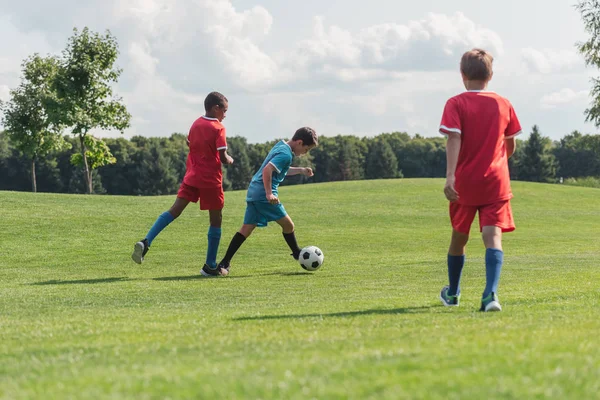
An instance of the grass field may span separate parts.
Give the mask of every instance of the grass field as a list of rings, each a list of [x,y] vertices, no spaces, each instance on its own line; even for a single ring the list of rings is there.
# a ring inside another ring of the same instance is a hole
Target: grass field
[[[257,231],[237,253],[229,278],[208,279],[198,276],[206,250],[207,215],[191,207],[156,239],[142,267],[129,260],[133,244],[143,236],[159,214],[170,206],[175,197],[122,197],[59,195],[0,192],[0,357],[0,399],[62,399],[103,398],[120,399],[241,398],[264,399],[401,399],[591,399],[600,397],[600,193],[598,189],[513,182],[516,231],[504,237],[505,261],[499,293],[504,312],[488,314],[477,312],[485,278],[484,249],[475,229],[469,245],[459,308],[447,309],[438,304],[437,294],[447,280],[445,260],[450,231],[441,180],[405,180],[352,182],[283,187],[279,195],[296,224],[300,245],[318,245],[326,255],[322,270],[307,274],[292,260],[277,225]],[[241,223],[244,210],[244,192],[227,192],[220,257]]]

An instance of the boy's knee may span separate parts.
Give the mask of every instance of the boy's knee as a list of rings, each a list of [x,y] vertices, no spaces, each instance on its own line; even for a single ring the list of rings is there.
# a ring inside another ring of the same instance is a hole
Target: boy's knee
[[[217,210],[219,211],[211,211],[209,217],[211,226],[220,227],[221,227],[222,221],[222,214],[221,210]]]
[[[292,220],[288,218],[286,219],[285,219],[281,225],[282,227],[283,233],[290,233],[294,232],[295,228],[295,226]]]

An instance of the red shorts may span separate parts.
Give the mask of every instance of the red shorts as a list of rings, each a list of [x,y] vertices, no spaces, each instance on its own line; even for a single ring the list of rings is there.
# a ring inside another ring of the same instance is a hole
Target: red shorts
[[[221,210],[224,206],[224,194],[221,186],[212,188],[198,188],[182,183],[178,192],[177,197],[182,198],[195,203],[200,199],[200,210]]]
[[[477,212],[479,212],[479,218],[480,232],[484,226],[495,226],[501,228],[503,232],[509,232],[515,230],[515,225],[510,204],[510,200],[506,200],[486,205],[478,206],[461,205],[455,202],[451,202],[449,207],[451,223],[453,228],[460,233],[469,234],[471,226]]]

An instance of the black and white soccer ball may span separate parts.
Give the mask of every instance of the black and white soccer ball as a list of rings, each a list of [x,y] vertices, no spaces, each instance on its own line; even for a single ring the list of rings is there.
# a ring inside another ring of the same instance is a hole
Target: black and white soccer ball
[[[311,271],[315,271],[319,269],[323,263],[324,258],[324,254],[318,247],[314,246],[309,246],[302,249],[299,256],[299,262],[302,267],[306,270]]]

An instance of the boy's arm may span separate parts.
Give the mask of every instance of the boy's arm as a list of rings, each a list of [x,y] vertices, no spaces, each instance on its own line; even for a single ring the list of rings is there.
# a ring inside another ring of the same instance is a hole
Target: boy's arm
[[[216,148],[219,153],[221,164],[232,164],[234,160],[227,153],[227,147],[228,149],[226,138],[226,130],[222,126],[217,135],[215,144]]]
[[[459,199],[459,195],[455,189],[455,174],[458,161],[458,158],[461,146],[461,136],[459,133],[449,132],[448,136],[446,149],[447,163],[446,183],[444,189],[445,196],[451,202]]]
[[[278,204],[279,200],[272,192],[272,175],[275,168],[273,164],[269,163],[264,167],[262,175],[264,188],[265,188],[266,198],[271,204]]]
[[[513,155],[516,149],[516,138],[514,137],[509,138],[505,139],[505,141],[507,156],[509,158]]]
[[[308,177],[310,177],[314,175],[312,168],[304,167],[290,167],[287,173],[287,176],[292,176],[300,174],[302,174]]]
[[[226,149],[220,149],[219,152],[220,159],[222,163],[228,165],[233,164],[234,160],[230,155],[229,156],[226,150],[228,149],[224,148]]]

